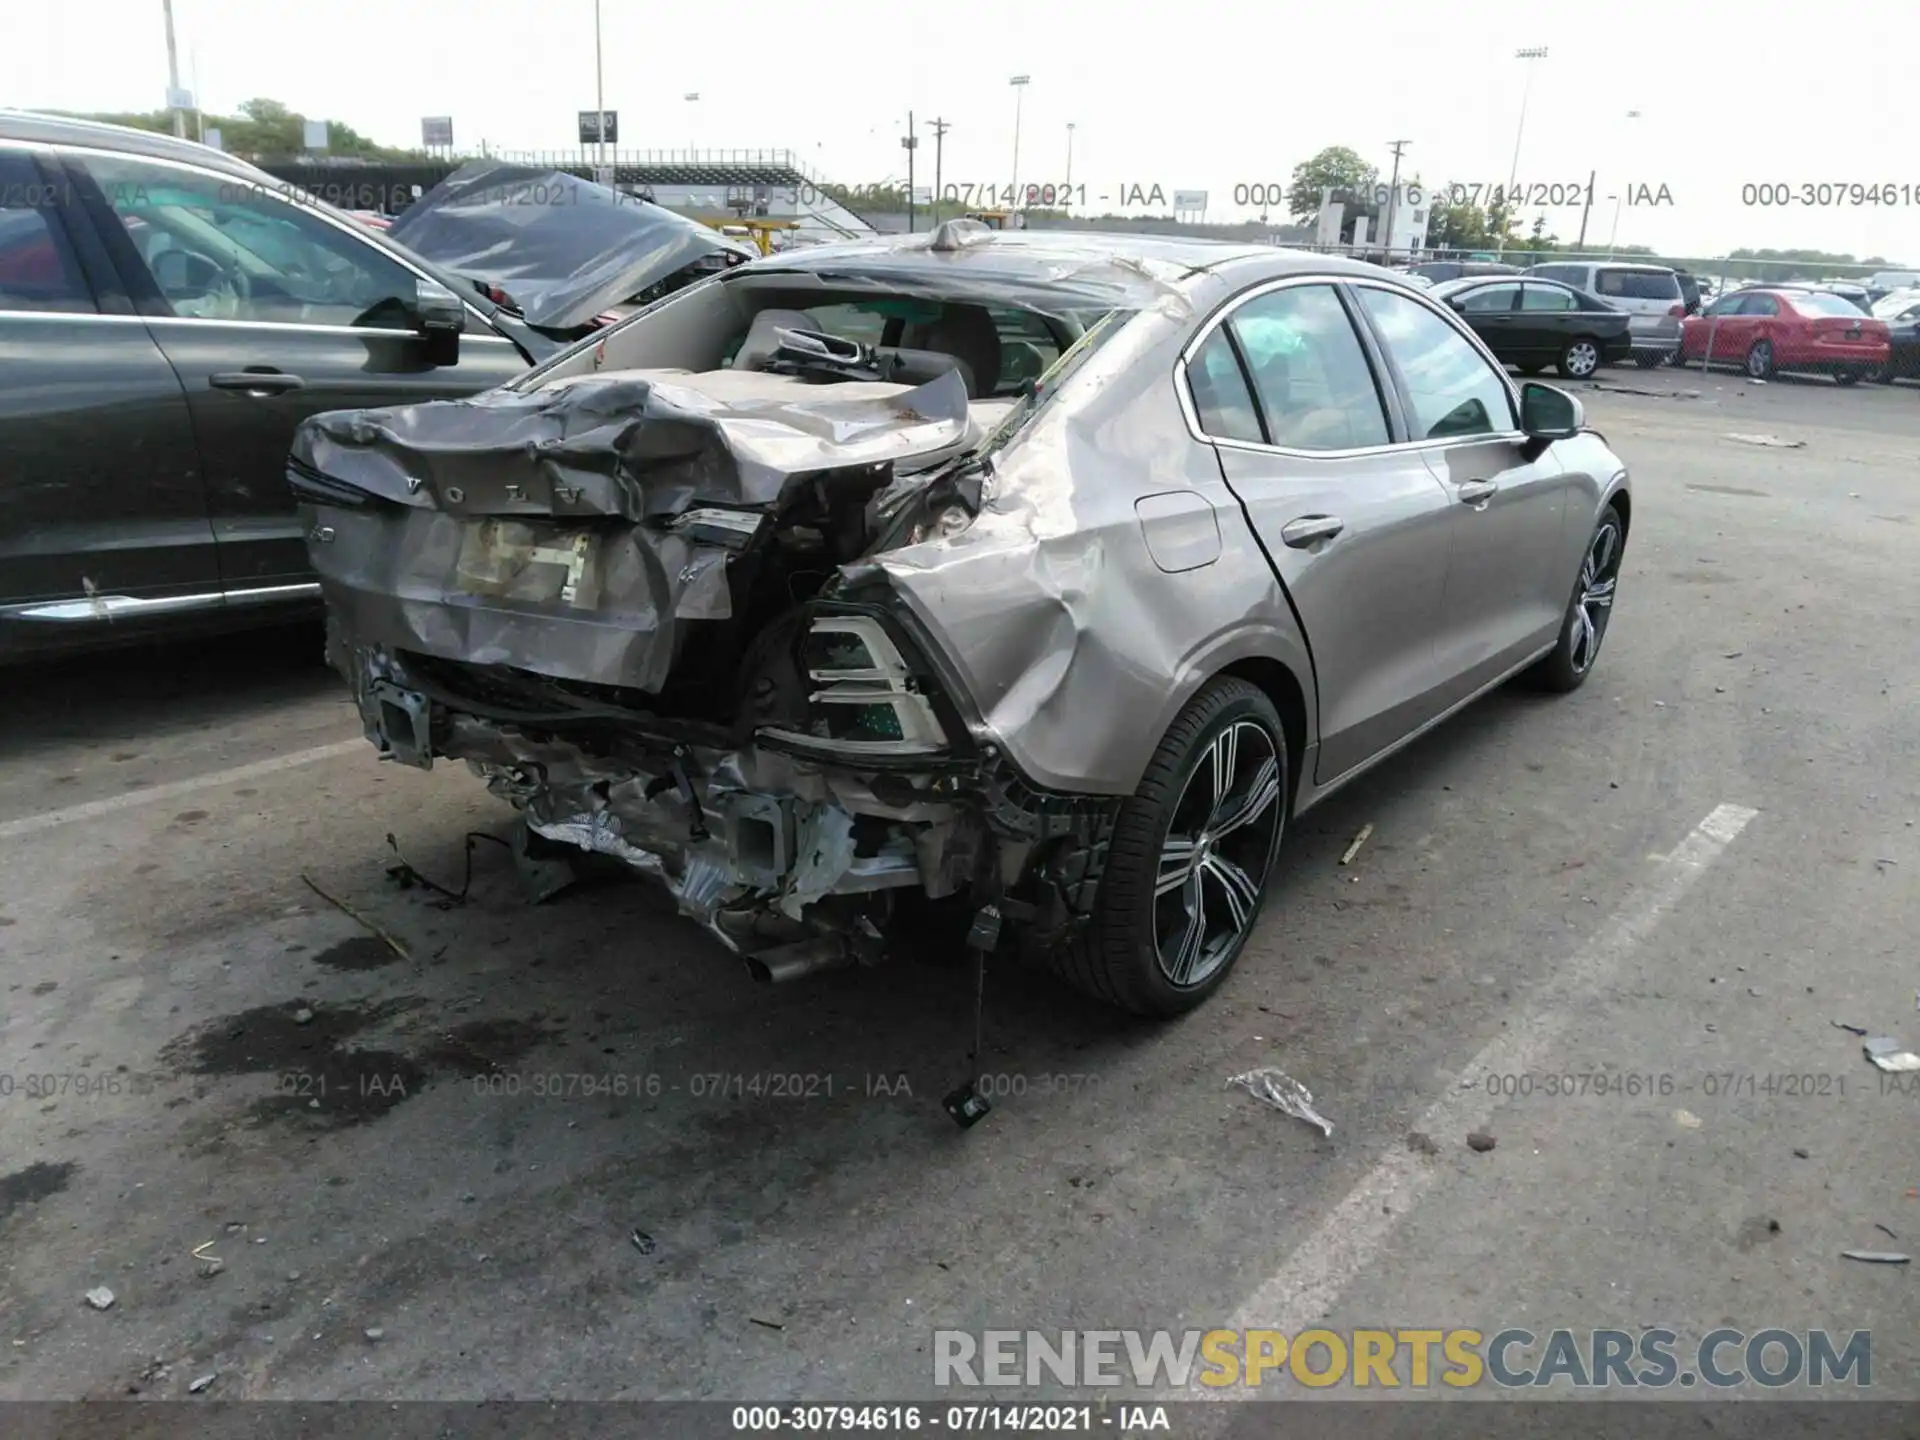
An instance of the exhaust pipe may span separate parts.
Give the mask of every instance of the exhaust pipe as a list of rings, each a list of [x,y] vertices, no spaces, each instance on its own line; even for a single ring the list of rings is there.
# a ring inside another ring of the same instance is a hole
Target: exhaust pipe
[[[854,957],[843,939],[832,936],[822,936],[764,950],[744,957],[750,975],[758,982],[771,984],[784,983],[817,973],[847,966],[853,963]]]

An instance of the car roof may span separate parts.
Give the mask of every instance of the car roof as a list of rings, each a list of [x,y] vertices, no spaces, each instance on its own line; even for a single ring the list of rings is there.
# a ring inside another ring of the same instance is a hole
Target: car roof
[[[1249,243],[1148,234],[1054,230],[997,231],[983,227],[947,230],[950,248],[935,248],[937,232],[879,236],[780,252],[733,269],[722,282],[753,284],[785,274],[830,282],[838,275],[903,285],[952,286],[955,282],[980,288],[1068,296],[1079,290],[1081,305],[1143,305],[1199,275],[1231,271],[1236,280],[1251,272],[1262,278],[1310,274],[1400,279],[1384,267],[1343,257]]]
[[[0,109],[0,139],[37,144],[81,146],[189,163],[251,179],[265,179],[264,171],[211,147],[177,137],[109,123],[27,111]]]

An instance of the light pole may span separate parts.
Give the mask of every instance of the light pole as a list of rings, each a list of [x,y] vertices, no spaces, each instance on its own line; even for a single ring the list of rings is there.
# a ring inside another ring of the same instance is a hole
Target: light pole
[[[1073,184],[1071,180],[1074,134],[1076,127],[1075,122],[1068,122],[1066,126],[1066,150],[1065,183],[1067,195],[1062,206],[1070,212],[1072,205],[1071,193]]]
[[[690,123],[689,127],[690,141],[690,156],[697,148],[697,136],[694,132],[694,124]],[[700,92],[686,92],[683,99],[690,104],[696,104],[701,100]],[[690,111],[690,118],[695,113]]]
[[[1023,74],[1010,77],[1010,85],[1016,89],[1016,108],[1013,145],[1012,207],[1016,209],[1020,208],[1020,198],[1018,182],[1021,115],[1024,90],[1030,81],[1030,76]]]
[[[1608,259],[1614,258],[1621,205],[1621,196],[1616,193],[1615,208],[1608,243]],[[1629,121],[1640,119],[1643,113],[1636,109],[1627,111],[1622,119]],[[1623,190],[1627,187],[1623,185]]]
[[[1526,73],[1508,187],[1503,197],[1502,208],[1503,219],[1511,219],[1513,204],[1512,196],[1517,180],[1517,173],[1535,61],[1548,57],[1548,47],[1541,46],[1516,49],[1513,57],[1526,62]],[[1499,253],[1504,253],[1507,225],[1503,224],[1500,239]]]
[[[594,0],[594,37],[595,49],[597,168],[596,182],[603,177],[606,157],[605,115],[602,56],[601,11],[600,0]]]
[[[186,131],[184,108],[179,104],[180,94],[179,77],[173,15],[172,0],[162,0],[168,64],[168,106],[172,110],[174,134],[185,139]]]

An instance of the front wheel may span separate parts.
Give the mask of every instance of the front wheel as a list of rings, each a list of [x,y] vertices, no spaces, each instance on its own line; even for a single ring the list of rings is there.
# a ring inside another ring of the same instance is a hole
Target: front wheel
[[[1268,695],[1245,680],[1221,676],[1203,688],[1168,729],[1134,795],[1121,804],[1089,928],[1054,954],[1055,967],[1071,984],[1108,1003],[1144,1016],[1172,1016],[1195,1008],[1223,983],[1245,944],[1263,903],[1283,835],[1288,793],[1288,756],[1284,728]]]
[[[1556,647],[1533,668],[1531,675],[1542,688],[1564,694],[1580,687],[1591,672],[1608,629],[1616,592],[1624,546],[1625,526],[1618,510],[1610,504],[1602,512],[1584,555]]]
[[[1589,338],[1581,337],[1573,340],[1565,347],[1557,364],[1557,368],[1563,377],[1575,379],[1588,379],[1600,368],[1601,356],[1597,343]]]

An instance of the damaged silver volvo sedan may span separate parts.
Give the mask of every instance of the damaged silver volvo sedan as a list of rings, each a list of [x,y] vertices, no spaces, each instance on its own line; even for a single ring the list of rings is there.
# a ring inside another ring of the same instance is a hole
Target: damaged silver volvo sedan
[[[1606,634],[1631,513],[1625,468],[1561,390],[1512,381],[1464,325],[1387,270],[1251,245],[989,229],[954,221],[934,233],[783,253],[684,289],[480,398],[316,416],[301,429],[289,464],[330,613],[330,658],[353,684],[370,740],[404,764],[462,759],[546,841],[616,857],[666,883],[682,909],[768,977],[882,958],[890,935],[952,919],[978,953],[1012,937],[1096,997],[1145,1014],[1177,1014],[1221,985],[1261,909],[1289,819],[1425,728],[1521,671],[1563,691],[1585,680]]]

